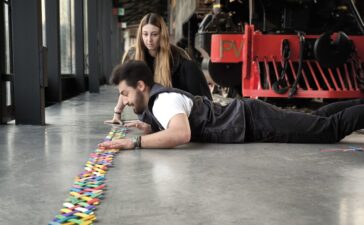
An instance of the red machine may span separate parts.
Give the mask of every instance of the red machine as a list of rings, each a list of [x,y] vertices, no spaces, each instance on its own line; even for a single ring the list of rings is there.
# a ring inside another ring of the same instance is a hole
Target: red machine
[[[341,65],[333,68],[322,66],[316,58],[302,60],[302,65],[299,69],[300,54],[300,37],[297,35],[265,35],[260,32],[256,32],[253,25],[246,25],[244,34],[240,35],[236,34],[218,34],[212,35],[211,42],[211,62],[216,63],[235,63],[242,62],[242,92],[243,96],[252,97],[287,97],[306,98],[357,98],[364,97],[364,93],[361,89],[359,80],[364,78],[364,73],[361,59],[364,59],[364,36],[350,36],[350,39],[355,47],[353,54],[348,60]],[[290,45],[290,56],[285,58],[281,49],[284,49],[284,40],[287,40]],[[318,40],[319,36],[311,35],[306,35],[304,39]],[[274,90],[274,88],[278,81],[284,88]],[[294,93],[288,89],[293,88],[296,81],[297,89]],[[297,79],[300,68],[302,74],[300,80]],[[285,71],[283,71],[285,62],[287,65]],[[332,37],[336,40],[341,37]]]
[[[261,97],[290,98],[364,98],[364,25],[352,1],[331,1],[325,12],[316,12],[321,6],[315,1],[304,1],[276,1],[276,8],[271,6],[267,8],[275,11],[276,15],[280,10],[286,13],[282,16],[284,23],[278,20],[280,25],[268,32],[265,24],[252,21],[252,8],[249,9],[250,13],[249,24],[240,19],[240,27],[244,27],[242,31],[236,30],[232,32],[222,31],[213,32],[207,27],[203,28],[209,32],[200,31],[196,38],[196,47],[208,61],[207,66],[213,80],[219,84],[241,89],[242,96],[254,98]],[[219,11],[219,20],[225,18],[225,24],[231,24],[231,13],[225,13],[225,17],[223,11]],[[265,4],[269,6],[269,2],[261,0],[261,8]],[[299,17],[308,13],[309,17]],[[320,22],[316,22],[313,16],[318,18]],[[276,21],[272,17],[271,24]],[[214,22],[214,16],[209,20]],[[210,42],[210,48],[205,46]]]

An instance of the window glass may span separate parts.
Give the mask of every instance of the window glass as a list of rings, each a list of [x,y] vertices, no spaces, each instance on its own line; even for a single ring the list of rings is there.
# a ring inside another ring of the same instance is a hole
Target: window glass
[[[42,13],[42,40],[43,46],[47,46],[46,41],[46,17],[45,4],[45,0],[43,0],[41,1]]]
[[[4,6],[5,24],[5,72],[6,74],[10,74],[11,72],[11,63],[10,58],[11,60],[10,51],[10,35],[9,37],[10,31],[10,22],[9,11],[9,7],[7,3],[6,2]]]
[[[75,59],[74,54],[75,56],[74,45],[74,9],[72,0],[60,0],[60,42],[61,64],[61,74],[75,74]]]
[[[89,58],[88,41],[88,19],[87,4],[87,0],[84,0],[84,74],[89,74]]]
[[[10,106],[12,105],[11,98],[11,83],[10,81],[6,81],[6,106]]]
[[[71,73],[74,74],[76,73],[76,65],[75,60],[76,56],[75,49],[75,31],[74,20],[75,16],[74,8],[75,10],[74,3],[75,2],[74,0],[70,0],[70,5],[71,19],[70,23],[71,29],[71,36],[70,34],[71,42]]]

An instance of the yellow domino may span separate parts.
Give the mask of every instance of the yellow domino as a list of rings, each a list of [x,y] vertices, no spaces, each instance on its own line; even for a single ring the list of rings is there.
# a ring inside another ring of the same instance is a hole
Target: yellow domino
[[[95,221],[96,220],[96,216],[94,215],[88,215],[90,216],[81,219],[81,221],[85,222],[88,221]]]
[[[80,197],[82,198],[82,200],[88,201],[92,200],[92,198],[85,196]]]
[[[75,197],[78,198],[82,197],[82,195],[76,192],[70,192],[70,195]]]
[[[98,168],[93,168],[94,170],[99,172],[103,174],[107,173],[103,170]]]
[[[84,213],[78,212],[73,215],[78,216],[83,218],[81,219],[90,220],[89,218],[92,218],[93,215],[91,215]]]
[[[63,213],[69,213],[73,211],[67,208],[63,208],[59,211]]]

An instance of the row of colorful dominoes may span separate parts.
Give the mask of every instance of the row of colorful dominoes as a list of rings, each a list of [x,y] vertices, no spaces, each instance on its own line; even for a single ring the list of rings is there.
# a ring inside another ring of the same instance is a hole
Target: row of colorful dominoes
[[[63,208],[60,210],[60,214],[56,215],[54,219],[48,225],[91,225],[96,219],[95,213],[96,205],[100,204],[100,200],[103,198],[106,187],[105,182],[105,177],[107,170],[112,164],[113,158],[120,151],[117,149],[112,149],[106,150],[96,149],[95,152],[91,153],[88,160],[85,165],[84,170],[76,178],[70,190],[70,195],[63,204]],[[125,137],[128,132],[127,128],[122,127],[118,128],[113,128],[105,138],[104,141],[120,139]]]

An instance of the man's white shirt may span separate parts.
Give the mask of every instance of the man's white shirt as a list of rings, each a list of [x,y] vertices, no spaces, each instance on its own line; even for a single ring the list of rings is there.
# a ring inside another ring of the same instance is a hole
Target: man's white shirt
[[[154,104],[152,110],[153,113],[156,118],[163,127],[165,129],[167,129],[170,120],[176,115],[182,113],[186,114],[188,118],[189,117],[193,104],[193,100],[188,97],[184,95],[177,93],[172,92],[174,93],[162,93],[158,95],[154,102]]]

